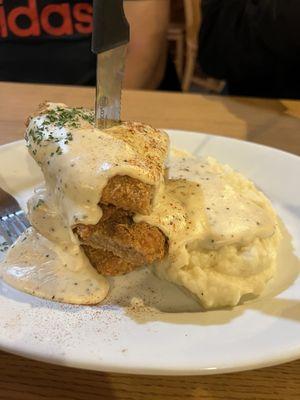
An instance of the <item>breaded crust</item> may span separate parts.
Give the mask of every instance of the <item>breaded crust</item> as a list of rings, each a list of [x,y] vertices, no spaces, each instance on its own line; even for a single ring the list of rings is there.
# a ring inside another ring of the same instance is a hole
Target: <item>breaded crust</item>
[[[128,273],[132,271],[140,265],[133,264],[125,261],[119,257],[115,256],[112,252],[110,252],[100,249],[96,249],[90,246],[82,245],[83,248],[92,265],[101,275],[110,276],[122,275]]]
[[[46,101],[43,102],[38,105],[38,107],[36,111],[35,111],[26,118],[25,122],[25,126],[28,127],[30,123],[31,119],[39,115],[41,115],[47,110],[48,106],[48,102]]]
[[[115,256],[120,258],[125,264],[131,264],[130,271],[134,268],[160,260],[165,256],[167,249],[167,240],[163,233],[157,228],[144,223],[134,223],[131,213],[125,210],[119,209],[113,206],[100,205],[103,211],[103,216],[97,225],[77,225],[74,230],[83,245],[111,253]],[[123,265],[120,269],[120,271],[126,270],[129,266]]]
[[[101,203],[106,204],[111,204],[132,212],[147,215],[151,213],[155,191],[155,186],[143,182],[139,180],[126,175],[118,175],[109,179],[108,183],[102,192]],[[117,137],[122,137],[129,143],[134,142],[135,137],[140,141],[141,149],[152,155],[147,158],[149,171],[158,169],[163,171],[164,160],[167,154],[168,146],[166,135],[150,127],[137,123],[127,123],[123,126],[114,129],[114,134]],[[32,118],[46,113],[51,103],[45,101],[39,105],[36,111],[29,116],[25,122],[25,125],[28,126]],[[140,132],[147,128],[149,132],[146,139]],[[161,153],[161,163],[158,163],[158,160],[152,160],[156,155]],[[153,155],[150,150],[157,147],[157,152]],[[62,109],[67,107],[63,104],[61,104]]]
[[[148,215],[151,211],[154,192],[154,187],[148,184],[146,184],[134,178],[124,175],[126,176],[117,175],[110,179],[102,192],[101,203],[108,205],[109,204],[116,206],[116,207],[136,213],[144,214]]]
[[[132,166],[133,171],[138,170],[144,171],[148,184],[127,175],[117,175],[109,179],[106,186],[99,195],[100,199],[100,206],[103,210],[103,216],[97,225],[91,226],[79,225],[74,228],[87,255],[96,269],[103,274],[110,275],[122,274],[145,264],[150,264],[163,258],[167,251],[167,239],[159,229],[146,223],[134,223],[133,215],[137,213],[146,215],[151,213],[156,188],[160,185],[164,170],[164,162],[168,152],[169,142],[167,134],[144,124],[133,122],[125,122],[105,132],[114,138],[120,140],[130,148],[133,154],[132,158],[123,160],[123,154],[118,155],[120,165]],[[68,109],[64,104],[46,103],[40,105],[37,111],[28,118],[26,125],[28,125],[33,117],[44,114],[58,106]],[[85,127],[83,119],[81,122]]]

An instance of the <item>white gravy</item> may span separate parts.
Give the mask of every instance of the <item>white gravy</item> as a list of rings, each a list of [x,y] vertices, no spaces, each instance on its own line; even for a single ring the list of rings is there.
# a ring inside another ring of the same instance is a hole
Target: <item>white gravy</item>
[[[127,175],[154,186],[156,197],[151,215],[135,215],[135,222],[144,221],[159,228],[167,236],[169,243],[168,263],[180,267],[188,264],[189,251],[194,246],[213,250],[234,243],[242,246],[257,238],[264,238],[272,235],[275,231],[273,210],[266,206],[266,199],[248,182],[246,193],[239,189],[238,175],[211,160],[197,160],[190,156],[172,154],[169,164],[169,179],[165,183],[163,166],[169,144],[167,135],[150,127],[137,123],[128,123],[103,131],[93,128],[93,113],[79,109],[68,109],[63,105],[48,104],[47,110],[31,119],[26,135],[29,152],[42,169],[46,183],[37,190],[28,203],[28,215],[33,227],[26,232],[9,251],[2,268],[2,278],[11,285],[21,290],[47,299],[78,304],[93,304],[102,301],[108,292],[108,283],[91,266],[72,231],[74,224],[96,224],[101,217],[101,210],[98,205],[102,191],[110,178],[116,175]]]
[[[187,265],[189,258],[189,250],[193,248],[216,249],[233,243],[243,246],[257,238],[271,237],[274,232],[276,219],[271,208],[266,208],[266,198],[256,190],[251,190],[255,187],[248,181],[249,187],[245,194],[236,187],[237,183],[227,177],[234,172],[227,167],[228,171],[212,159],[202,160],[196,159],[191,156],[177,156],[175,151],[170,159],[169,174],[170,179],[166,181],[165,188],[158,199],[153,211],[150,216],[135,215],[135,222],[144,221],[161,229],[169,239],[169,264],[180,267]],[[239,175],[235,173],[236,180]]]
[[[43,298],[75,304],[95,304],[104,299],[108,291],[108,282],[93,269],[81,248],[71,228],[76,224],[96,224],[102,216],[101,210],[98,205],[102,191],[110,178],[116,175],[127,175],[154,186],[156,197],[164,184],[164,161],[168,152],[169,140],[165,133],[139,123],[125,123],[103,131],[93,128],[93,112],[81,109],[68,109],[65,105],[48,103],[41,113],[32,118],[26,132],[26,140],[30,154],[41,167],[45,180],[44,186],[38,188],[28,203],[28,216],[32,226],[15,244],[8,252],[1,274],[5,281],[16,288]]]

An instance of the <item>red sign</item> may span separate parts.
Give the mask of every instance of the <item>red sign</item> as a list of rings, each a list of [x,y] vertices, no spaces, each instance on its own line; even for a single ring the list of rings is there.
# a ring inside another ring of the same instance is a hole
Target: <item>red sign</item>
[[[55,37],[72,36],[75,34],[90,34],[92,31],[92,4],[89,2],[72,1],[68,2],[60,2],[51,3],[51,1],[27,0],[22,2],[11,0],[0,0],[0,40],[8,37],[23,38],[35,38],[43,36],[51,36]]]

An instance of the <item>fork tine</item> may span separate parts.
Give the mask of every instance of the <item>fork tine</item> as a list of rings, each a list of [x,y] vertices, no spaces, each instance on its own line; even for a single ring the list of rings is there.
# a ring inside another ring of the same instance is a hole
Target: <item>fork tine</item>
[[[14,228],[14,227],[9,224],[8,223],[8,217],[3,217],[2,219],[1,217],[1,222],[2,228],[6,233],[7,242],[9,243],[13,243],[18,237],[18,234],[16,234],[15,229],[11,229]]]
[[[18,214],[12,214],[6,217],[4,217],[0,218],[0,235],[10,244],[11,244],[29,227],[29,223],[25,216],[23,211]]]
[[[24,230],[21,225],[18,221],[18,218],[13,214],[12,214],[8,216],[7,224],[8,223],[10,227],[12,227],[17,235],[20,236],[23,232]]]
[[[6,228],[2,226],[2,219],[0,219],[0,236],[2,236],[8,244],[11,244],[12,242],[11,238],[7,233]]]
[[[18,203],[15,198],[0,187],[0,234],[7,242],[7,243],[11,244],[31,225],[27,219],[24,211],[20,207]]]
[[[24,229],[24,230],[28,228],[30,225],[28,219],[27,219],[24,211],[22,210],[19,211],[15,213],[15,214],[18,220],[18,221],[20,224]]]

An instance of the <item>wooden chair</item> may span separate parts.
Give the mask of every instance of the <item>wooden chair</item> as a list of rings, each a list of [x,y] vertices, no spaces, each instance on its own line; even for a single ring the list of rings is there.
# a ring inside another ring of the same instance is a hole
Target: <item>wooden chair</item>
[[[176,68],[177,74],[181,81],[183,75],[184,57],[185,42],[184,40],[185,30],[183,24],[177,23],[171,23],[169,28],[168,31],[168,40],[172,42],[174,42],[175,46],[174,57],[174,61]]]
[[[201,20],[201,0],[180,0],[184,10],[184,18],[182,22],[180,21],[172,22],[169,27],[168,36],[169,41],[173,41],[175,44],[175,54],[174,59],[178,75],[182,83],[182,90],[187,91],[189,90],[194,72],[196,63],[198,44],[198,38]],[[173,7],[176,4],[172,2]]]
[[[199,33],[201,22],[201,0],[184,0],[185,18],[185,36],[186,48],[185,63],[184,72],[182,80],[182,90],[186,93],[189,89],[194,75],[196,63],[198,47],[198,41]]]
[[[171,6],[178,5],[184,8],[184,18],[181,17],[182,22],[178,21],[171,23],[168,36],[168,39],[175,42],[175,52],[174,59],[178,75],[181,81],[182,89],[185,92],[189,91],[192,84],[207,92],[220,93],[224,87],[224,82],[204,75],[197,64],[197,55],[199,43],[199,32],[201,24],[201,0],[172,0]]]

